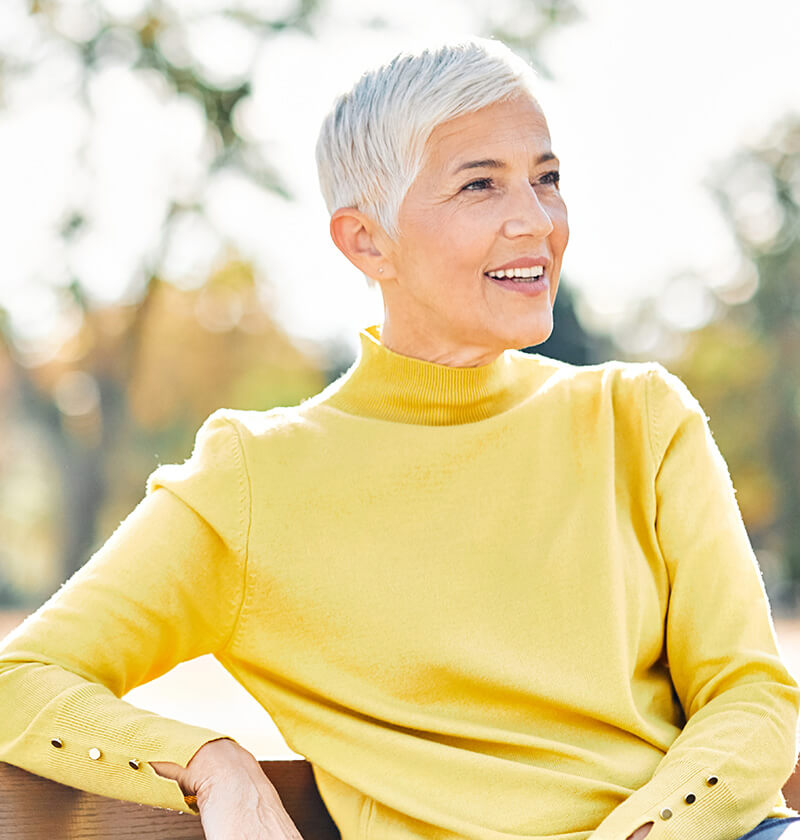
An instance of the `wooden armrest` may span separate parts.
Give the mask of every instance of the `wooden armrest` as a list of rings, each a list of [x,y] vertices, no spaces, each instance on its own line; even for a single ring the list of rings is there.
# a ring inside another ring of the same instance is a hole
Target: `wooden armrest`
[[[108,798],[78,790],[43,778],[16,767],[0,762],[0,836],[5,840],[139,840],[204,840],[200,817]],[[260,761],[261,768],[276,788],[285,807],[305,840],[340,840],[340,836],[318,792],[310,764],[304,760]],[[800,810],[800,767],[784,786],[783,793],[789,806]]]
[[[781,789],[788,806],[800,812],[800,765],[796,765],[795,769],[792,775]]]
[[[0,762],[0,836],[5,840],[159,840],[204,840],[200,817],[109,798],[75,789],[30,773],[17,767]],[[340,840],[340,836],[318,792],[310,764],[304,760],[260,761],[261,767],[277,790],[284,805],[305,840]]]

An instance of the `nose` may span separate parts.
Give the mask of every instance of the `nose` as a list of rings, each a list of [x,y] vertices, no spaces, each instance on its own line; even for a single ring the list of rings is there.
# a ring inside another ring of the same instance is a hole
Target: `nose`
[[[553,222],[546,208],[539,199],[533,186],[527,184],[514,192],[514,197],[509,206],[507,216],[503,224],[503,234],[510,238],[526,235],[544,239],[554,230]]]

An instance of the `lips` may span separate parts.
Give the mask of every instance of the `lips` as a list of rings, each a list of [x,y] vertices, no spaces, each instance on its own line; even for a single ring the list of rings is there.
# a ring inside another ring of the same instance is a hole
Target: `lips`
[[[528,256],[521,257],[501,265],[492,267],[484,273],[497,272],[503,270],[508,270],[518,268],[527,268],[535,266],[543,266],[546,272],[550,260],[545,256]]]

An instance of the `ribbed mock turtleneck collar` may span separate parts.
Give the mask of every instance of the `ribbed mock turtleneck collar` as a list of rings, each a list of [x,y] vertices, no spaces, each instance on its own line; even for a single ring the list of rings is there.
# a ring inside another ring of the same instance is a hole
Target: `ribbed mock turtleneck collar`
[[[454,367],[399,354],[387,348],[380,340],[380,325],[371,325],[360,330],[360,353],[350,369],[322,395],[325,403],[348,413],[391,421],[425,425],[455,425],[483,420],[507,410],[531,393],[534,363],[532,357],[515,350],[507,350],[490,363],[474,367]]]

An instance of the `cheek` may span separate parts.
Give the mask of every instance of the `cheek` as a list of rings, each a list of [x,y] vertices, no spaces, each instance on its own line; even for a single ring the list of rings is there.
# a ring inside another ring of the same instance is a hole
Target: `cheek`
[[[421,211],[413,214],[409,214],[404,222],[404,248],[419,259],[429,260],[433,257],[442,257],[455,237],[459,235],[459,227],[452,218],[450,214],[429,211],[425,212]]]
[[[483,279],[483,270],[495,248],[505,215],[499,202],[476,201],[468,206],[449,208],[406,208],[402,221],[403,239],[399,252],[409,278],[415,277],[424,282],[430,294],[437,285],[440,279],[448,297],[461,292],[472,293],[475,287],[471,281]],[[563,247],[554,240],[566,239],[566,216],[564,204],[556,196],[551,209],[554,226],[551,242],[552,251],[558,256]],[[460,278],[464,283],[453,283],[454,276]]]
[[[418,259],[429,265],[445,266],[445,275],[451,274],[455,268],[461,275],[466,271],[473,273],[479,270],[483,265],[487,248],[487,214],[446,213],[448,214],[433,214],[422,222],[416,229],[416,238]]]

